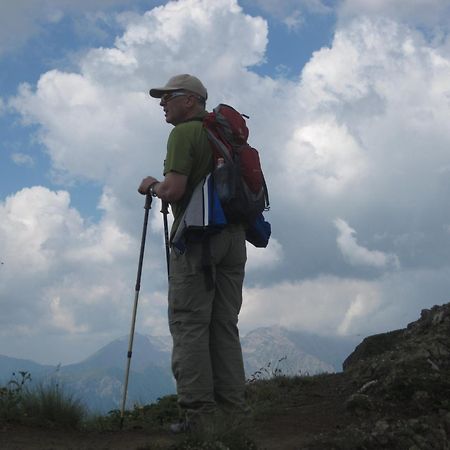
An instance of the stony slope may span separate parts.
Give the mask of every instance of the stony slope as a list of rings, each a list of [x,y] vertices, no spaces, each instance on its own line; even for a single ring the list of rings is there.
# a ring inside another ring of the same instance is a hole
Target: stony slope
[[[347,414],[352,420],[350,425],[344,429],[329,436],[318,437],[316,445],[307,448],[373,449],[450,449],[450,303],[441,306],[436,306],[429,310],[423,310],[419,320],[408,325],[406,329],[398,330],[366,338],[344,362],[344,373],[346,389],[352,393],[344,400]]]

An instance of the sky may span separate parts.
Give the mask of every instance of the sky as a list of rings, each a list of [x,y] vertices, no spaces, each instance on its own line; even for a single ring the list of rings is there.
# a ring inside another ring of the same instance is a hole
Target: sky
[[[136,190],[146,175],[161,177],[167,137],[170,131],[158,102],[148,96],[149,88],[164,84],[174,74],[189,73],[198,76],[209,90],[208,109],[224,102],[249,115],[250,144],[259,150],[272,204],[266,216],[273,226],[268,249],[249,247],[240,329],[242,335],[256,328],[275,325],[325,336],[360,337],[404,327],[419,317],[421,310],[450,300],[450,3],[446,0],[189,0],[168,1],[144,0],[17,0],[0,4],[0,354],[51,364],[79,362],[110,341],[129,334],[144,212],[144,199]],[[167,278],[160,202],[154,200],[150,215],[136,325],[138,333],[167,336]]]

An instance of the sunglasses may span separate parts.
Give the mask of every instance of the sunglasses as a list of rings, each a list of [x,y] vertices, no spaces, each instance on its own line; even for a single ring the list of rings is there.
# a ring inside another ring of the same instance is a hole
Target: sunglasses
[[[167,103],[174,98],[181,96],[185,96],[189,95],[189,94],[182,92],[172,92],[174,93],[169,93],[162,95],[161,99],[161,103],[167,104],[165,103]]]

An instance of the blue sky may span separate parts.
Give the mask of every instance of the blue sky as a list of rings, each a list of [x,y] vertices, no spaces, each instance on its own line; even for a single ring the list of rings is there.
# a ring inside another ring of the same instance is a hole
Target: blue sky
[[[148,97],[148,88],[163,83],[173,74],[190,72],[202,78],[210,94],[209,108],[220,102],[230,103],[250,116],[250,140],[260,151],[271,195],[273,238],[265,251],[249,247],[244,304],[240,322],[242,333],[261,326],[278,325],[319,334],[362,336],[404,326],[417,318],[421,309],[448,301],[450,290],[450,212],[446,206],[449,194],[450,42],[448,22],[450,7],[445,0],[391,1],[335,0],[182,0],[171,2],[112,0],[81,0],[24,0],[0,6],[0,254],[1,354],[29,358],[45,363],[76,362],[111,340],[128,333],[143,214],[143,198],[135,191],[144,175],[160,176],[168,127],[157,104]],[[166,282],[161,218],[156,204],[151,213],[137,330],[147,334],[166,334]]]

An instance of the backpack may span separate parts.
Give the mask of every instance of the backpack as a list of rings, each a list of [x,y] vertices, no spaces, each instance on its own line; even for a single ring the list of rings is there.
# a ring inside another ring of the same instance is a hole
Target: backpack
[[[229,223],[244,223],[246,227],[246,240],[257,247],[267,247],[271,232],[271,224],[264,219],[263,212],[269,209],[269,201],[268,192],[261,166],[258,151],[247,143],[248,131],[244,116],[228,105],[220,104],[210,112],[201,120],[206,131],[213,151],[214,169],[195,188],[190,197],[178,227],[171,241],[172,247],[179,253],[185,253],[187,240],[207,243],[209,236],[218,232]],[[207,265],[210,258],[206,254],[205,259]]]
[[[230,106],[220,103],[213,111],[207,114],[203,120],[203,125],[207,133],[214,155],[215,168],[212,173],[215,187],[228,223],[244,223],[251,226],[262,212],[269,209],[269,200],[267,187],[262,170],[258,151],[249,145],[247,141],[249,133],[244,116]]]

